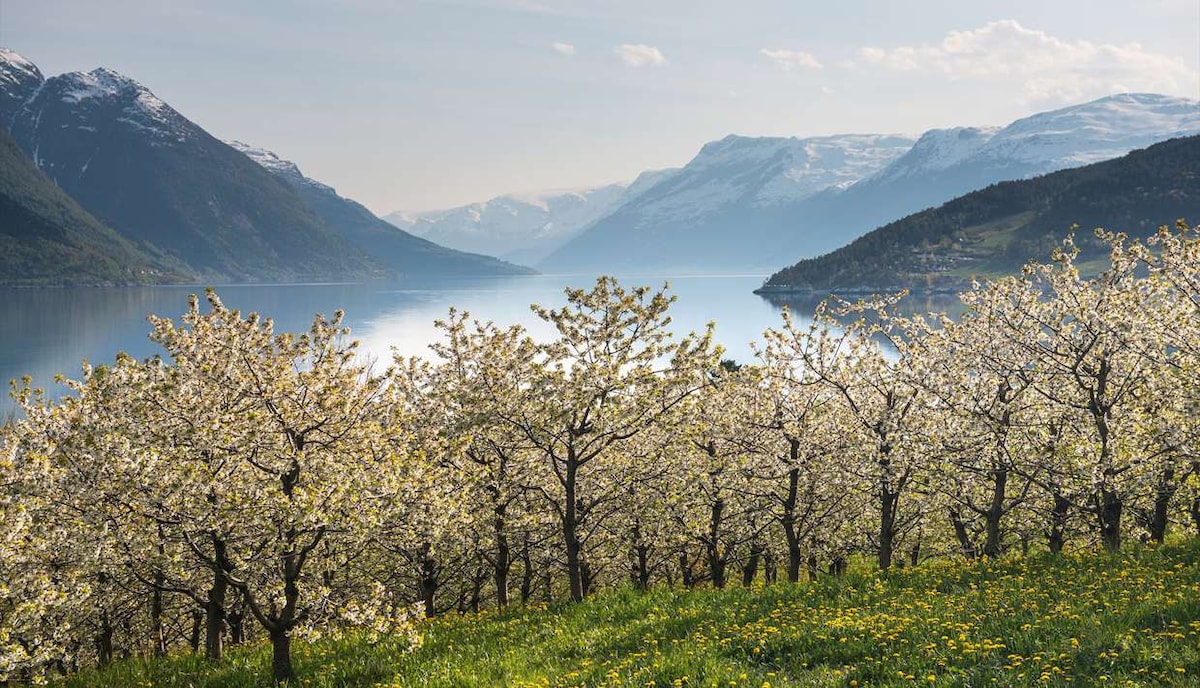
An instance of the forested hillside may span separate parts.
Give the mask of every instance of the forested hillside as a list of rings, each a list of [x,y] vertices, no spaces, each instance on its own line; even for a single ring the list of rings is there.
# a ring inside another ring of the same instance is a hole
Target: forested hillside
[[[40,171],[19,149],[6,132],[0,130],[0,286],[30,286],[52,284],[97,285],[144,284],[185,279],[189,272],[178,263],[148,255],[86,212]]]
[[[1200,216],[1200,135],[1160,143],[1117,159],[1026,180],[999,183],[878,228],[842,248],[816,258],[803,260],[770,276],[761,292],[880,293],[904,288],[954,290],[969,286],[971,280],[1016,273],[1027,260],[1045,255],[1077,225],[1076,241],[1085,267],[1095,269],[1108,250],[1091,232],[1100,226],[1136,237],[1151,236],[1157,227],[1180,219]]]

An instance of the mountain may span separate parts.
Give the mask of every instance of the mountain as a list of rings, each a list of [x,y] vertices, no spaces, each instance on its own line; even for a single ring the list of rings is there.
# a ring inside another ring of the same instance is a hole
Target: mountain
[[[158,249],[190,264],[207,280],[277,281],[360,278],[382,273],[370,259],[328,228],[290,187],[195,125],[132,79],[105,68],[85,73],[70,73],[48,79],[14,119],[11,133],[18,144],[51,179],[92,214],[136,242]]]
[[[758,138],[731,136],[706,144],[687,165],[592,225],[541,263],[542,267],[558,270],[681,270],[742,269],[767,266],[778,262],[778,253],[770,247],[779,235],[791,229],[797,209],[808,198],[824,189],[845,187],[879,170],[912,147],[913,138],[888,135],[845,135],[808,138]]]
[[[457,208],[416,213],[396,212],[383,218],[401,228],[440,244],[462,250],[474,250],[523,263],[537,263],[599,219],[672,174],[677,170],[644,171],[634,182],[612,184],[592,189],[552,191],[535,194],[511,194]]]
[[[782,254],[798,257],[817,255],[833,249],[875,227],[996,182],[1020,179],[1109,159],[1170,138],[1200,133],[1200,101],[1153,94],[1121,94],[1020,119],[1002,128],[961,128],[934,130],[925,133],[909,151],[881,171],[846,189],[827,192],[811,198],[796,222],[801,229],[775,244]],[[837,242],[823,241],[822,237],[837,237]]]
[[[39,69],[30,61],[13,51],[0,46],[0,129],[6,131],[10,128],[15,115],[45,81]]]
[[[637,200],[616,209],[545,260],[542,268],[603,271],[754,269],[777,265],[781,259],[819,255],[836,249],[877,226],[1000,181],[1020,179],[1116,157],[1158,141],[1200,132],[1200,103],[1188,99],[1149,94],[1121,94],[1024,118],[1003,127],[960,127],[928,131],[916,140],[900,137],[845,136],[816,139],[768,139],[732,137],[708,144],[681,172]]]
[[[1084,267],[1097,267],[1108,252],[1090,231],[1097,226],[1139,237],[1150,236],[1158,226],[1183,218],[1200,219],[1200,135],[1162,142],[1119,158],[1023,180],[999,183],[881,227],[828,254],[799,262],[772,275],[758,292],[763,294],[892,292],[904,288],[917,291],[961,289],[973,280],[1016,272],[1030,258],[1045,259],[1075,223],[1081,227],[1076,236]]]
[[[186,279],[186,270],[143,254],[131,243],[92,217],[44,175],[18,147],[6,131],[0,130],[0,286],[62,285],[116,285],[139,284]]]
[[[229,141],[229,145],[290,186],[326,225],[357,249],[370,256],[388,269],[404,276],[475,276],[525,274],[532,273],[530,269],[476,253],[453,250],[416,236],[380,219],[360,204],[337,194],[333,188],[303,175],[293,162],[282,159],[272,152],[237,141]],[[481,246],[477,250],[487,250]]]
[[[15,141],[56,184],[92,214],[138,244],[164,252],[194,267],[205,280],[277,281],[360,278],[382,273],[368,257],[328,228],[291,188],[193,123],[134,80],[103,67],[86,73],[74,72],[47,79],[18,112],[10,128]]]

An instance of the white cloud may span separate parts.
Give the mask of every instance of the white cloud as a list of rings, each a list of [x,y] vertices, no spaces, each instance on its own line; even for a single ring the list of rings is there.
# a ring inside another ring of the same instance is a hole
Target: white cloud
[[[1011,80],[1017,82],[1025,99],[1030,102],[1070,102],[1131,90],[1194,96],[1200,88],[1200,74],[1187,66],[1181,58],[1149,51],[1137,43],[1118,45],[1061,39],[1038,30],[1027,29],[1014,20],[1003,20],[989,23],[977,29],[950,32],[940,43],[898,47],[888,50],[866,46],[858,52],[863,61],[891,70],[941,74],[950,79]]]
[[[815,70],[824,68],[821,63],[812,53],[782,49],[776,49],[772,50],[764,48],[760,50],[761,54],[771,59],[787,72],[797,68]]]
[[[614,49],[627,66],[640,67],[650,65],[660,65],[666,63],[666,59],[657,47],[640,44],[622,44]]]
[[[562,42],[554,42],[550,44],[552,49],[562,55],[576,55],[576,49],[573,44]]]

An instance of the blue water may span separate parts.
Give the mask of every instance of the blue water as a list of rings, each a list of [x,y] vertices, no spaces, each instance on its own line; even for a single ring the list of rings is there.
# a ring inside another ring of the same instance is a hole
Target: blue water
[[[366,354],[386,363],[394,346],[403,355],[426,355],[428,345],[440,335],[432,324],[452,307],[469,311],[474,318],[505,324],[522,323],[537,337],[549,338],[553,331],[529,310],[531,302],[553,308],[564,304],[563,287],[591,287],[592,277],[542,275],[525,277],[418,284],[398,283],[216,286],[225,306],[274,318],[277,331],[306,331],[316,313],[330,314],[339,307]],[[56,373],[78,378],[82,359],[96,364],[109,363],[120,350],[142,359],[162,351],[148,339],[148,313],[176,318],[186,310],[188,294],[202,292],[202,288],[167,286],[130,288],[0,289],[0,382],[31,375],[34,384],[54,393],[62,391],[53,383]],[[642,276],[622,278],[621,284],[660,286],[666,281],[678,299],[671,310],[675,332],[699,331],[710,321],[715,321],[717,340],[727,348],[726,356],[743,361],[752,358],[750,342],[760,340],[763,329],[780,324],[779,308],[751,292],[763,282],[764,275],[713,275],[707,276]],[[0,420],[14,410],[6,392],[0,399]],[[794,306],[801,315],[807,304]]]

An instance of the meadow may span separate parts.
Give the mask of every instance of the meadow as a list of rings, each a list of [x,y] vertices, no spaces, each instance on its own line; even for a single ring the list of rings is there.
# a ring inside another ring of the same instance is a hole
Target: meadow
[[[1185,686],[1200,685],[1200,539],[1153,548],[1131,547],[1115,555],[1086,552],[974,561],[940,559],[887,574],[857,566],[843,577],[819,577],[817,581],[719,590],[657,587],[645,593],[626,589],[603,592],[581,603],[515,605],[503,612],[443,616],[420,622],[421,646],[410,652],[408,642],[353,634],[298,643],[293,649],[298,685],[325,688],[337,686],[659,686],[746,686],[757,688],[792,686]],[[153,659],[121,659],[103,670],[84,672],[56,685],[66,688],[109,688],[141,686],[237,688],[269,685],[270,646],[266,642],[232,648],[219,664],[188,653]]]

